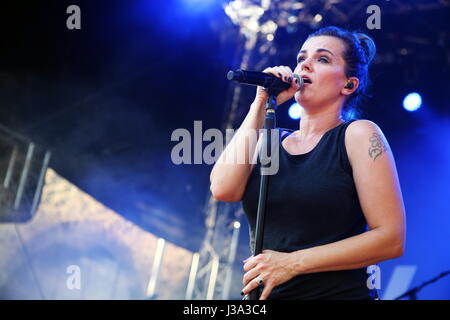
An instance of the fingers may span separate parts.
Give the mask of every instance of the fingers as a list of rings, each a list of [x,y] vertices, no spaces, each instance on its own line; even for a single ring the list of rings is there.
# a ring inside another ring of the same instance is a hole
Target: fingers
[[[246,273],[244,274],[243,281],[244,288],[241,293],[244,294],[242,295],[247,294],[259,286],[260,282],[262,283],[262,279],[260,275],[261,271],[257,266],[258,262],[260,258],[259,255],[257,256],[252,256],[244,260],[245,261],[246,261],[243,268]]]
[[[266,283],[259,299],[260,300],[266,300],[270,294],[273,288],[272,287],[268,282],[267,285]]]
[[[257,276],[262,272],[256,268],[254,268],[244,274],[243,280],[242,282],[245,287],[250,281],[258,277]]]
[[[242,295],[245,295],[256,289],[260,286],[263,286],[264,288],[259,298],[259,300],[266,300],[269,296],[273,288],[272,284],[268,281],[264,281],[262,276],[260,275],[248,282],[248,283],[241,292]]]
[[[290,87],[288,91],[288,95],[293,96],[297,90],[301,89],[297,79],[294,76],[294,74],[291,68],[287,66],[278,66],[276,67],[266,68],[263,72],[269,73],[277,77],[290,84]]]
[[[248,283],[243,289],[241,292],[242,295],[244,295],[248,294],[259,286],[263,284],[263,280],[261,276],[259,276],[254,278],[250,281]]]
[[[264,288],[260,298],[261,300],[265,300],[270,294],[273,288],[273,283],[269,278],[269,274],[262,271],[266,270],[264,266],[264,261],[269,258],[273,252],[270,250],[263,250],[260,255],[254,256],[250,256],[242,262],[245,262],[244,269],[246,272],[243,278],[243,283],[244,287],[241,293],[244,295],[249,293],[258,287],[263,284]]]
[[[243,267],[244,271],[248,271],[252,269],[257,265],[260,258],[261,257],[253,257],[253,256],[248,258],[244,261],[246,261]]]
[[[281,79],[286,82],[290,83],[293,79],[293,71],[287,66],[278,66],[274,67],[266,68],[263,72],[272,74],[273,75]]]
[[[278,66],[266,68],[263,72],[271,74],[289,84],[290,84],[290,88],[284,91],[277,96],[277,106],[292,98],[295,94],[300,88],[300,87],[296,80],[293,76],[293,72],[290,67],[286,66]],[[257,88],[256,100],[264,102],[267,101],[268,96],[268,92],[261,87],[259,85]]]

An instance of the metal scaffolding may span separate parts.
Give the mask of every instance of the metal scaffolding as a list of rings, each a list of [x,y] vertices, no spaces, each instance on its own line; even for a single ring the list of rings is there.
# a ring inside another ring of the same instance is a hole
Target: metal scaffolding
[[[240,219],[243,214],[242,203],[230,203],[218,202],[211,195],[207,202],[205,210],[206,214],[206,234],[199,253],[194,254],[186,295],[186,299],[203,299],[210,300],[215,299],[226,300],[230,297],[233,269],[237,248],[240,229]],[[252,2],[246,2],[247,10],[240,6],[233,9],[233,1],[224,9],[235,25],[239,25],[241,33],[245,40],[244,49],[239,69],[248,69],[253,51],[257,47],[260,34],[260,27],[255,28],[255,22],[258,26],[258,20],[267,8],[271,1],[262,1],[264,4],[256,5]],[[237,117],[241,95],[241,87],[233,85],[231,106],[223,129],[233,129]],[[265,31],[274,33],[275,29],[269,27]],[[264,50],[268,49],[267,45]]]
[[[206,223],[207,231],[200,252],[194,255],[186,296],[186,300],[210,300],[214,299],[225,300],[229,299],[231,286],[231,282],[240,229],[240,223],[239,221],[242,211],[239,204],[217,202],[211,197],[207,206],[208,212]]]
[[[362,12],[366,15],[366,7],[372,2],[368,1],[314,0],[307,0],[300,2],[293,0],[278,1],[266,0],[235,0],[227,3],[224,7],[225,12],[234,24],[239,27],[239,33],[245,40],[240,66],[240,69],[250,69],[261,70],[271,56],[282,54],[282,52],[277,53],[277,49],[273,42],[277,29],[283,28],[289,33],[296,33],[300,30],[316,29],[322,26],[325,20],[329,24],[339,24],[346,23],[354,16]],[[239,221],[243,211],[240,203],[229,203],[217,202],[210,196],[206,205],[206,235],[199,252],[194,254],[186,294],[186,299],[228,299],[230,295],[231,278],[239,233]],[[400,14],[414,10],[423,10],[449,6],[448,2],[432,1],[421,1],[416,7],[412,7],[399,0],[395,0],[383,6],[383,10],[396,14]],[[239,102],[241,98],[241,86],[233,86],[231,105],[222,129],[233,129],[239,114]],[[254,65],[250,65],[250,61],[255,61]]]
[[[51,156],[51,152],[46,150],[24,137],[1,125],[0,127],[0,222],[25,222],[29,220],[34,216],[41,198],[41,193],[44,182],[45,175]]]

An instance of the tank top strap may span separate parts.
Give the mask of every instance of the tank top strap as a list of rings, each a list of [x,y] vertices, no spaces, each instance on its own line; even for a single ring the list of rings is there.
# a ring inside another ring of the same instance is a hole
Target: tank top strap
[[[340,125],[331,132],[329,137],[332,142],[331,143],[336,146],[337,150],[337,155],[340,161],[341,166],[348,174],[352,174],[352,167],[351,167],[345,143],[345,135],[347,127],[353,122],[357,119],[353,119],[345,122]]]
[[[283,128],[276,128],[279,130],[280,138],[280,142],[281,142],[288,136],[294,132],[294,130],[293,129]]]

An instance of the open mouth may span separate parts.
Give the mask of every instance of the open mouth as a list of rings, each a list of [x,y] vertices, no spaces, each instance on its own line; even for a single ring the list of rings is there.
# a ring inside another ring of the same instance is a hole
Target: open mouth
[[[302,78],[304,83],[307,84],[311,84],[312,83],[310,79],[305,77]]]

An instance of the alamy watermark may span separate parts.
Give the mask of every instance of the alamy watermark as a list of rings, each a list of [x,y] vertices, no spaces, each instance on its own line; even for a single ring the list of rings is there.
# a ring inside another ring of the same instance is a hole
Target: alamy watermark
[[[367,267],[367,271],[366,271],[369,276],[366,282],[367,288],[371,290],[376,289],[380,289],[381,287],[381,270],[379,266],[377,265],[371,265]]]
[[[73,29],[80,30],[81,28],[81,10],[79,6],[75,5],[71,5],[67,7],[66,12],[66,13],[71,15],[66,19],[66,27],[70,30],[75,30]]]
[[[81,288],[81,268],[77,265],[71,265],[66,268],[66,273],[69,274],[66,281],[66,287],[70,290],[80,290]]]
[[[239,131],[239,139],[232,139],[236,133],[234,129],[225,129],[225,136],[219,129],[211,128],[203,132],[201,121],[194,121],[194,128],[193,137],[189,130],[183,128],[179,128],[173,131],[171,135],[171,141],[179,142],[172,148],[171,155],[172,163],[177,165],[184,164],[256,164],[258,159],[260,161],[263,175],[274,175],[278,172],[279,166],[279,129],[269,130],[265,129],[253,130],[251,129]],[[203,142],[210,142],[204,149]],[[260,143],[264,141],[268,141],[268,143]]]
[[[379,6],[377,5],[371,5],[367,7],[366,12],[366,13],[371,15],[366,19],[366,25],[369,30],[377,29],[381,29],[381,10]]]

